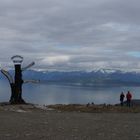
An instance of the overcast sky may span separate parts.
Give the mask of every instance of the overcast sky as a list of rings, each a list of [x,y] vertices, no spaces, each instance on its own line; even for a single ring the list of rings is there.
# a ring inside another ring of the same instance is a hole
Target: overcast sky
[[[90,70],[102,68],[117,68],[129,70],[134,69],[140,69],[140,0],[0,0],[0,66],[7,68],[12,65],[10,57],[16,54],[22,55],[24,58],[24,65],[25,65],[33,60],[37,63],[33,68],[45,70]]]

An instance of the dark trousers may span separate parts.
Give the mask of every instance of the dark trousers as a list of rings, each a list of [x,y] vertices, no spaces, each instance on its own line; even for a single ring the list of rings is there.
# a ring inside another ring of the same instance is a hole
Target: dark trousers
[[[124,105],[124,101],[122,100],[120,100],[121,107],[122,106]]]
[[[131,100],[127,100],[127,106],[130,107],[131,105]]]

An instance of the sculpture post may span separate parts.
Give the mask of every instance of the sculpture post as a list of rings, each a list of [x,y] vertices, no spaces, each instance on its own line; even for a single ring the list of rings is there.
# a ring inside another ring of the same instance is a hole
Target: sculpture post
[[[5,75],[9,82],[10,83],[11,91],[10,103],[13,104],[20,104],[25,103],[25,102],[22,97],[22,84],[24,83],[33,82],[35,83],[40,81],[30,80],[23,81],[22,76],[22,71],[23,71],[29,68],[35,64],[34,62],[30,63],[30,64],[23,68],[21,68],[21,64],[23,61],[23,57],[18,55],[16,55],[12,57],[11,60],[13,61],[15,69],[15,72],[14,81],[11,75],[6,70],[2,69],[1,68],[1,72]]]
[[[14,56],[11,58],[13,61],[15,68],[15,73],[14,82],[15,80],[13,87],[13,92],[14,92],[12,96],[11,97],[10,102],[13,103],[25,103],[25,102],[22,98],[22,83],[23,85],[22,75],[21,64],[23,60],[23,57],[19,56],[15,55],[17,56]]]

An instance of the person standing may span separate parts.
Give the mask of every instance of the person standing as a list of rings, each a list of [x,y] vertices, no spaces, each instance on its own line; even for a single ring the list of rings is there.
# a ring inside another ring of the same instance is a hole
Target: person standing
[[[122,107],[124,103],[124,98],[125,96],[123,92],[121,92],[120,97],[120,103]]]
[[[127,106],[130,107],[131,105],[132,94],[131,94],[129,90],[126,95],[127,102]]]

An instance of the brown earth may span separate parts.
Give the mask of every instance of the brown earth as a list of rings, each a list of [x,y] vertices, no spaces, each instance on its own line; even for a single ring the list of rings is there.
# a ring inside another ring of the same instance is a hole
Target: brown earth
[[[32,105],[0,105],[0,140],[140,140],[140,113],[133,113],[139,110],[133,112],[128,110],[130,108],[123,108],[121,109],[126,111],[120,111],[121,107],[117,111],[117,107],[113,107],[115,111],[109,111],[111,107],[107,109],[107,107],[103,106],[93,107],[89,107],[89,111],[86,106],[74,105],[69,105],[69,107],[67,110],[68,105],[55,105],[54,109],[57,106],[59,109],[55,110],[53,110],[47,107],[40,108]],[[73,109],[72,110],[73,106],[79,109]],[[103,108],[98,111],[98,107]],[[84,108],[84,111],[78,108]],[[88,111],[85,111],[86,107]],[[95,112],[93,113],[87,113],[89,112]],[[60,106],[63,108],[61,110]],[[92,111],[95,109],[96,111]]]

